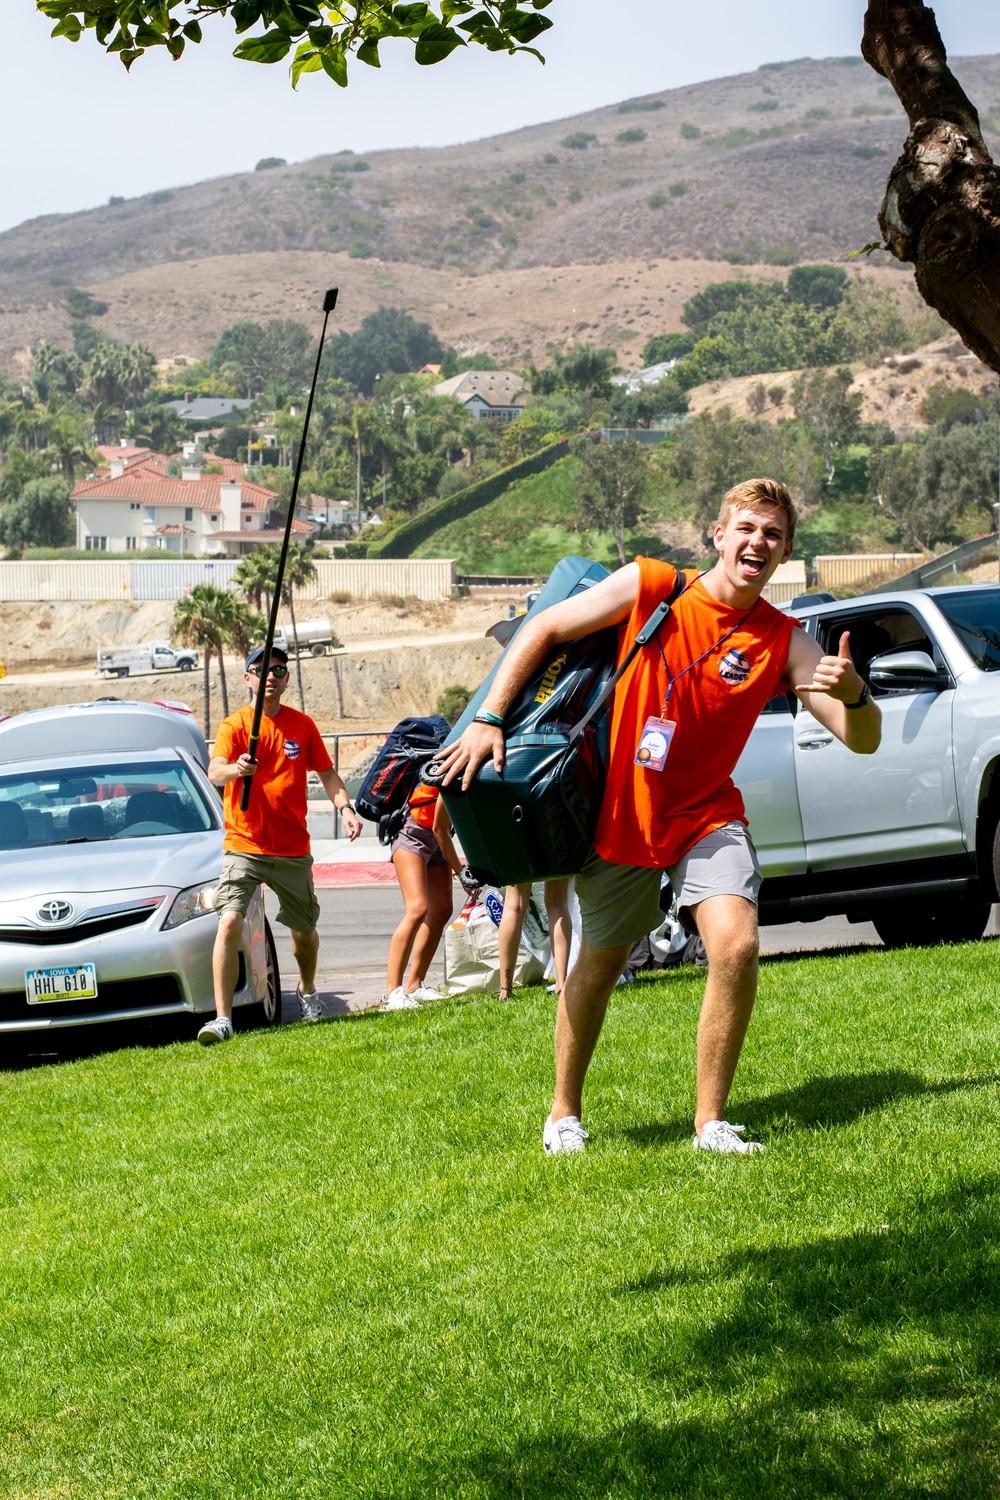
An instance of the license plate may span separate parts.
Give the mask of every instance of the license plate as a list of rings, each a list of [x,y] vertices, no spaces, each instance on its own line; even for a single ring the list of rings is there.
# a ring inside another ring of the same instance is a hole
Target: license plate
[[[25,972],[25,987],[28,1004],[38,1004],[96,998],[98,993],[96,970],[95,964],[85,964],[29,970]]]

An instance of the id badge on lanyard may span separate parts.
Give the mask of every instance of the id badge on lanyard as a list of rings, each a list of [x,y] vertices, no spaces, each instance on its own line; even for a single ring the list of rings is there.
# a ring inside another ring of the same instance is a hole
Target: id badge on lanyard
[[[656,716],[650,716],[645,722],[636,751],[634,764],[648,771],[661,772],[665,764],[677,722]]]

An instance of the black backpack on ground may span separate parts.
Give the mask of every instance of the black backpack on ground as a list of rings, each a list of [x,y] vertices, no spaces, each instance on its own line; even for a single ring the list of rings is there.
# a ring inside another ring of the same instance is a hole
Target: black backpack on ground
[[[471,870],[487,884],[519,884],[578,873],[589,856],[604,788],[608,732],[608,709],[615,684],[637,651],[655,637],[686,581],[679,570],[673,591],[643,626],[621,666],[616,671],[619,631],[613,627],[556,647],[528,682],[505,716],[505,767],[499,776],[488,760],[479,769],[469,790],[463,793],[457,780],[442,789],[442,796]],[[608,570],[583,558],[565,558],[557,566],[528,616],[595,584]],[[486,696],[495,667],[448,738],[456,739]],[[436,768],[432,763],[425,774],[433,784]]]
[[[401,829],[406,818],[408,798],[420,779],[425,767],[440,747],[450,730],[449,722],[439,714],[425,717],[407,717],[400,721],[390,732],[370,768],[355,799],[355,806],[360,816],[377,824],[381,843],[390,843]]]

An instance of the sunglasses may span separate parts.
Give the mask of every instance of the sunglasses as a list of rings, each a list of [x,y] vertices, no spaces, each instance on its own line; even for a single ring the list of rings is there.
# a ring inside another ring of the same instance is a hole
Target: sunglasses
[[[288,666],[284,664],[271,664],[267,670],[267,675],[273,676],[279,680],[285,678],[288,674]],[[255,675],[260,676],[263,670],[261,664],[256,664],[248,670]]]

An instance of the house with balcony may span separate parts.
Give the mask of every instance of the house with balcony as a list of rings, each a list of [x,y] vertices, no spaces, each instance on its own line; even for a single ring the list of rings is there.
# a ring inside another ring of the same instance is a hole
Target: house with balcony
[[[285,524],[276,493],[246,478],[242,465],[206,454],[204,463],[152,453],[147,459],[130,462],[112,455],[109,474],[78,482],[70,496],[76,510],[76,545],[79,550],[97,553],[159,550],[174,557],[242,558],[261,545],[281,540]],[[292,535],[303,540],[315,533],[315,525],[295,518]]]

